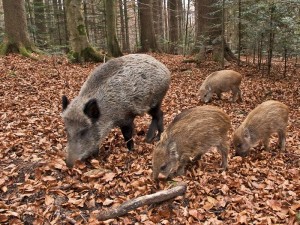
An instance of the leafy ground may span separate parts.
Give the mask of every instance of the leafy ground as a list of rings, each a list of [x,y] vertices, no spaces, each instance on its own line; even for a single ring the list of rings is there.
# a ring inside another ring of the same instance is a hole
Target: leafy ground
[[[254,68],[229,66],[245,75],[242,85],[244,103],[232,103],[228,100],[230,95],[224,94],[223,101],[215,100],[212,104],[223,108],[231,117],[233,130],[238,126],[250,110],[263,101],[270,99],[282,101],[290,107],[286,152],[278,153],[276,136],[271,139],[271,152],[266,152],[259,146],[253,149],[247,158],[234,157],[234,152],[231,146],[228,172],[219,171],[220,155],[215,151],[208,153],[198,162],[189,166],[186,176],[178,177],[171,181],[160,182],[158,188],[151,179],[151,154],[155,145],[144,143],[144,135],[151,118],[146,116],[136,119],[135,151],[128,153],[119,129],[114,129],[100,148],[100,153],[98,157],[85,163],[79,163],[74,169],[67,169],[64,160],[64,148],[66,144],[66,137],[61,117],[61,95],[66,94],[72,98],[76,95],[89,73],[97,65],[93,64],[76,65],[70,64],[63,57],[48,57],[40,61],[35,61],[14,55],[0,58],[0,177],[0,224],[101,224],[95,218],[95,213],[118,205],[126,200],[172,187],[178,182],[184,181],[189,185],[186,195],[158,205],[142,207],[118,219],[105,221],[109,224],[295,224],[300,221],[300,131],[300,82],[299,69],[292,72],[284,79],[264,79]],[[182,109],[201,105],[197,95],[198,86],[210,72],[220,69],[213,63],[209,62],[200,66],[190,63],[182,63],[183,56],[155,55],[155,57],[167,65],[172,72],[172,83],[163,105],[166,127]]]

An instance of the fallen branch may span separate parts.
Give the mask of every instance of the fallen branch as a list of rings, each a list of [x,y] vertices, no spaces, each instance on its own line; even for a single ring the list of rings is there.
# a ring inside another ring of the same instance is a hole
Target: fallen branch
[[[150,204],[162,202],[180,195],[182,195],[186,192],[187,186],[186,184],[182,184],[167,190],[163,190],[155,193],[143,196],[133,199],[129,200],[125,202],[119,206],[97,214],[97,219],[102,221],[114,218],[125,215],[128,212],[144,205],[148,205]]]

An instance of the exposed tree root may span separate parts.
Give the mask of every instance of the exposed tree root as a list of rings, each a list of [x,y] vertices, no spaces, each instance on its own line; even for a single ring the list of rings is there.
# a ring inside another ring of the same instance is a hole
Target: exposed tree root
[[[92,47],[88,47],[86,48],[80,52],[76,52],[72,51],[68,54],[68,58],[69,58],[71,62],[77,63],[86,62],[103,62],[105,57],[106,57],[105,54],[102,54],[98,52],[93,48]]]
[[[32,59],[37,60],[37,58],[36,57],[31,54],[33,53],[42,54],[42,51],[41,51],[35,47],[30,45],[26,46],[24,44],[20,43],[13,43],[6,40],[5,40],[1,43],[0,48],[0,55],[6,55],[10,53],[18,53],[24,56]]]

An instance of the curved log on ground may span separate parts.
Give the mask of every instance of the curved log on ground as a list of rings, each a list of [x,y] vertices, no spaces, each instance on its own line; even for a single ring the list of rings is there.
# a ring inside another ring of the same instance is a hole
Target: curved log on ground
[[[167,190],[163,190],[155,193],[143,196],[133,199],[131,199],[125,202],[119,206],[99,213],[97,215],[97,219],[101,221],[102,221],[114,218],[125,215],[126,214],[130,211],[142,206],[161,202],[165,201],[184,194],[186,192],[187,186],[186,184],[181,184],[177,186]]]

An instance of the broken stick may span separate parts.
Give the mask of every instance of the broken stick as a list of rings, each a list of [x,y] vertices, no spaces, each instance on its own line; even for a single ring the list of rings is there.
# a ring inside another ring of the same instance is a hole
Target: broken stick
[[[182,195],[186,192],[187,186],[186,184],[181,184],[177,186],[167,190],[163,190],[155,193],[143,196],[133,199],[127,201],[123,203],[119,206],[106,211],[101,212],[97,215],[97,219],[102,221],[114,218],[125,215],[128,212],[144,205],[148,205],[150,204],[162,202],[180,195]]]

